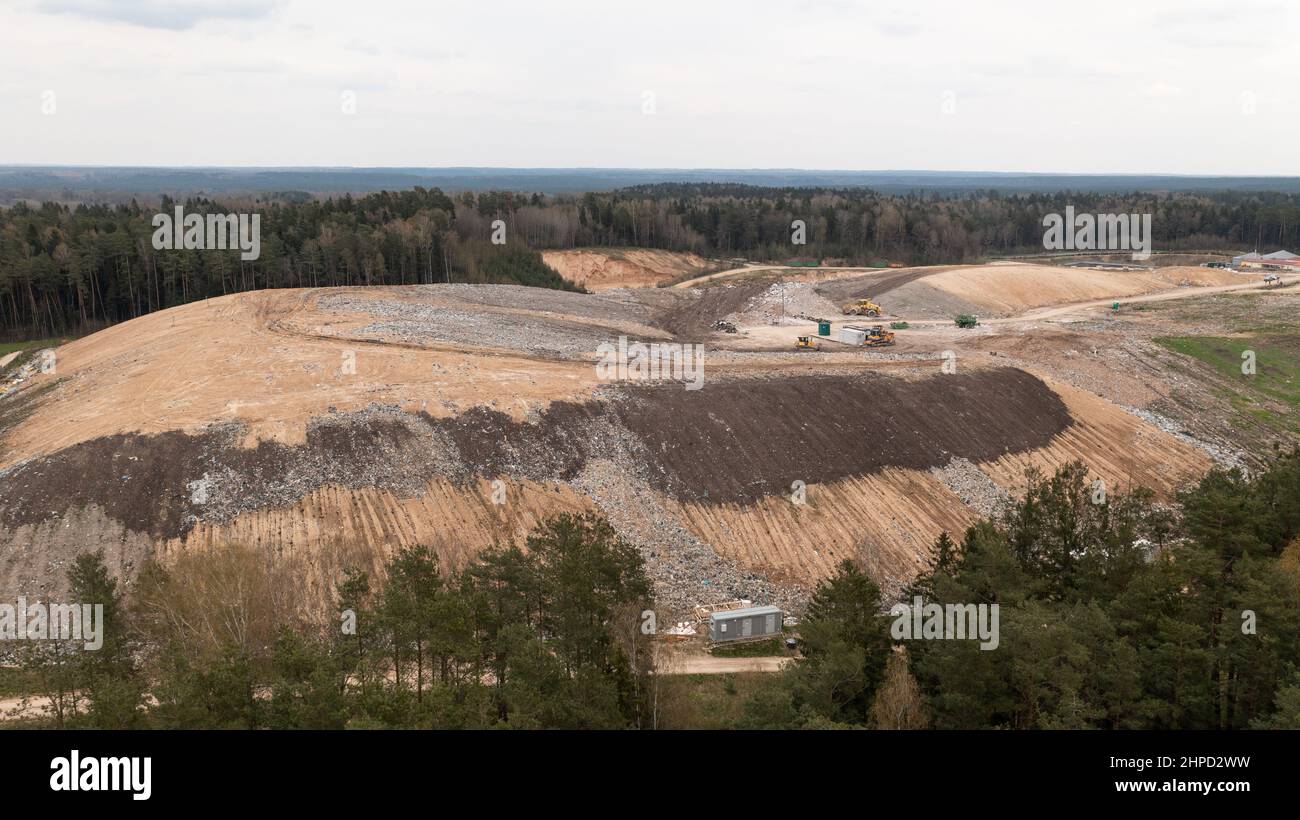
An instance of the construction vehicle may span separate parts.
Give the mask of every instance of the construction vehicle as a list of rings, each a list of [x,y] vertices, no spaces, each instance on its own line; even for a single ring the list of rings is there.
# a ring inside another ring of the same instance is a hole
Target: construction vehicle
[[[895,334],[891,331],[886,331],[882,325],[867,326],[847,325],[841,328],[839,341],[852,347],[876,347],[891,346],[895,344]]]
[[[895,344],[895,335],[893,331],[885,331],[882,325],[875,325],[869,329],[863,344],[867,347],[872,347],[891,346]]]
[[[737,327],[733,323],[723,320],[719,320],[714,323],[713,328],[726,333],[737,333]]]
[[[820,345],[813,337],[806,335],[796,337],[798,338],[795,346],[797,351],[820,351]]]
[[[881,315],[884,311],[882,306],[873,302],[868,297],[854,302],[843,304],[842,309],[843,313],[854,316],[863,315],[875,317]]]

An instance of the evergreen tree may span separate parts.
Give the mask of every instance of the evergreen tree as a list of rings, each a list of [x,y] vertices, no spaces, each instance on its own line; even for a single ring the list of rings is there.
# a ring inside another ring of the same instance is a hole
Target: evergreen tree
[[[877,690],[882,681],[890,649],[887,620],[882,616],[879,587],[855,564],[847,560],[840,563],[831,576],[819,584],[809,602],[806,614],[800,623],[800,647],[804,657],[792,679],[795,705],[806,720],[820,719],[831,724],[865,725]]]

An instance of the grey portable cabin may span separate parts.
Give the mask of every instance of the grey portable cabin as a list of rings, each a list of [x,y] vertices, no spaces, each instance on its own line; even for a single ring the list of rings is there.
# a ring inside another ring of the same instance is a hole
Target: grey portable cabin
[[[855,346],[862,346],[865,342],[867,334],[866,330],[858,327],[850,326],[845,326],[840,329],[840,334],[839,341],[845,344]]]
[[[710,615],[709,635],[711,642],[720,643],[780,635],[782,631],[783,613],[779,607],[771,605],[715,612]]]

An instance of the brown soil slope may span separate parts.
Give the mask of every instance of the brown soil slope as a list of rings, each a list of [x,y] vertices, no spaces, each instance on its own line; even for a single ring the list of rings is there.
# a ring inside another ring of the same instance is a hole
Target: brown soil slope
[[[816,291],[838,304],[865,297],[882,301],[889,313],[917,318],[937,318],[967,312],[990,316],[1017,315],[1034,308],[1099,299],[1131,297],[1178,288],[1242,284],[1258,278],[1229,271],[1190,266],[1167,266],[1148,271],[1103,271],[1080,268],[1006,261],[980,265],[934,266],[872,272],[819,284]]]
[[[144,558],[238,541],[292,563],[312,599],[324,603],[341,566],[373,566],[397,547],[429,543],[452,568],[486,547],[517,541],[540,516],[559,510],[599,509],[643,552],[662,605],[676,612],[696,603],[742,596],[798,607],[809,586],[843,557],[857,558],[892,589],[923,567],[937,533],[962,529],[978,514],[967,485],[1014,492],[1027,466],[1049,467],[1077,457],[1113,484],[1139,481],[1169,492],[1205,468],[1205,456],[1091,394],[1012,368],[964,364],[961,374],[942,374],[931,360],[893,360],[850,353],[813,360],[791,353],[751,355],[714,351],[705,389],[599,382],[591,360],[597,345],[620,333],[654,339],[704,324],[699,299],[730,300],[745,287],[718,284],[698,294],[630,291],[588,296],[491,285],[250,292],[146,316],[60,348],[56,373],[39,375],[8,400],[24,408],[0,435],[0,595],[58,590],[67,561],[84,548],[103,547],[126,579]],[[806,487],[806,504],[791,499],[794,486]]]
[[[987,314],[1014,315],[1033,308],[1065,303],[1148,294],[1180,287],[1212,286],[1238,284],[1250,281],[1250,277],[1228,271],[1196,267],[1166,267],[1148,271],[1104,271],[1009,262],[977,266],[960,266],[925,279],[924,285],[937,289],[953,297],[970,302]]]
[[[709,270],[715,264],[694,254],[659,250],[629,249],[598,250],[584,249],[542,251],[543,261],[567,280],[594,293],[617,288],[654,287],[662,283]]]
[[[904,285],[950,270],[952,266],[925,266],[899,269],[885,269],[851,277],[839,279],[817,285],[817,291],[838,304],[862,298],[873,298],[887,294]]]

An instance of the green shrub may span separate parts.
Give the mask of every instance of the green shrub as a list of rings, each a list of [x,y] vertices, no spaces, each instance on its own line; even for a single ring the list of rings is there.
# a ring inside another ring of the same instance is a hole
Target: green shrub
[[[954,320],[956,325],[960,328],[971,328],[978,325],[978,319],[974,315],[968,314],[959,314]]]

